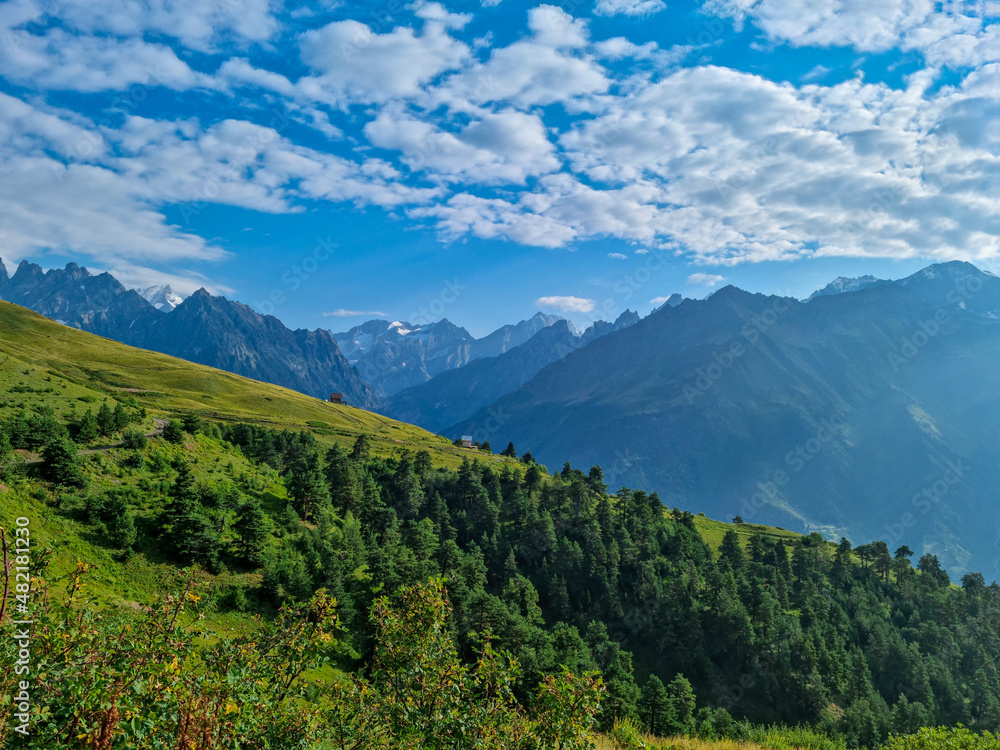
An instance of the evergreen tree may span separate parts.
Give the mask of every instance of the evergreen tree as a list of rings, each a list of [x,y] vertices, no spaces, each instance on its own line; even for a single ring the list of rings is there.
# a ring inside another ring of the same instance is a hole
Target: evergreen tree
[[[184,432],[180,423],[175,420],[170,420],[163,429],[163,438],[168,442],[175,444],[180,444],[184,442]]]
[[[84,444],[89,443],[97,439],[100,432],[98,422],[92,411],[89,408],[81,417],[76,426],[76,433],[75,438],[77,442]]]
[[[178,473],[171,490],[171,503],[166,507],[165,516],[167,535],[175,555],[184,563],[198,562],[213,571],[218,569],[221,541],[204,513],[189,464],[185,461],[180,461],[176,467]]]
[[[345,451],[338,444],[334,444],[326,453],[324,473],[328,485],[333,507],[340,513],[352,512],[359,515],[360,489],[359,482],[354,463]]]
[[[502,451],[501,455],[506,457],[513,458],[517,458],[517,453],[515,448],[513,442],[509,442],[507,447]]]
[[[667,687],[666,690],[669,707],[667,726],[669,734],[691,735],[695,732],[696,698],[690,682],[682,674],[678,674]]]
[[[122,491],[113,491],[108,494],[107,500],[104,506],[105,516],[104,522],[108,533],[108,539],[114,547],[130,549],[135,543],[137,538],[137,532],[128,502],[130,497],[129,493]]]
[[[182,416],[181,423],[182,429],[186,432],[192,435],[196,435],[203,430],[204,426],[203,420],[196,414],[191,412],[188,412]]]
[[[255,568],[263,565],[266,543],[270,530],[270,523],[259,500],[255,498],[251,498],[240,507],[234,526],[234,530],[237,535],[236,546],[237,552],[243,562]]]
[[[365,463],[370,459],[371,447],[371,438],[366,434],[361,434],[356,440],[350,456],[353,461],[360,463]]]
[[[101,435],[107,437],[114,433],[116,424],[115,421],[114,413],[106,401],[100,407],[96,416],[96,419]]]
[[[56,484],[78,487],[84,485],[84,478],[80,467],[77,445],[67,439],[57,439],[46,445],[42,452],[42,472],[46,479]]]
[[[131,417],[120,403],[116,403],[113,413],[114,431],[119,432],[121,431],[131,423]]]
[[[657,736],[662,736],[667,732],[672,720],[671,706],[666,689],[661,680],[655,675],[650,675],[642,689],[639,704],[641,720],[646,731]]]
[[[296,459],[287,472],[287,485],[289,494],[293,500],[296,509],[305,520],[318,520],[320,513],[330,505],[330,493],[320,468],[319,455],[314,451],[308,451]]]

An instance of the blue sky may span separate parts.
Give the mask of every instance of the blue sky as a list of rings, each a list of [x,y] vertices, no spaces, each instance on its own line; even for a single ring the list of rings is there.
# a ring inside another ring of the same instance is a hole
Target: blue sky
[[[52,267],[71,260],[116,274],[131,287],[168,282],[184,294],[202,286],[273,313],[292,326],[344,329],[373,316],[404,319],[447,317],[478,334],[542,310],[564,313],[580,324],[632,308],[644,313],[670,292],[701,297],[726,282],[756,291],[804,296],[838,275],[904,276],[935,260],[963,258],[990,269],[1000,248],[1000,6],[995,2],[744,0],[568,0],[555,4],[498,0],[283,3],[266,0],[214,0],[190,5],[158,0],[9,0],[0,7],[0,254],[9,268],[24,258]]]

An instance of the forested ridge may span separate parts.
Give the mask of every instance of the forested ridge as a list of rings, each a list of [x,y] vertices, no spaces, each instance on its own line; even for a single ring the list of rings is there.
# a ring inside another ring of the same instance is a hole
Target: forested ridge
[[[426,452],[375,456],[366,436],[347,446],[322,447],[310,432],[277,431],[248,424],[214,424],[191,415],[167,425],[162,441],[148,441],[127,425],[146,416],[120,409],[63,425],[43,410],[14,413],[3,422],[0,457],[8,483],[47,481],[65,512],[85,518],[125,559],[138,552],[217,573],[257,571],[254,585],[232,589],[214,603],[221,611],[275,613],[281,608],[306,606],[318,592],[336,601],[339,666],[365,675],[377,660],[379,620],[373,614],[382,598],[440,581],[457,657],[469,665],[480,661],[486,633],[494,650],[515,656],[519,669],[509,682],[512,696],[526,705],[552,675],[601,673],[604,691],[597,725],[606,731],[628,716],[653,734],[732,735],[745,722],[812,726],[853,746],[870,746],[925,726],[962,724],[978,731],[1000,727],[1000,587],[973,573],[954,584],[932,554],[916,559],[906,546],[892,552],[884,542],[830,544],[817,535],[783,538],[751,533],[745,549],[732,526],[716,552],[700,537],[691,512],[665,509],[656,495],[622,488],[610,494],[599,467],[550,474],[527,454],[517,463],[493,464],[473,450],[458,470],[437,469]],[[98,436],[124,430],[126,439],[113,464],[103,457],[77,457],[68,435],[88,436],[96,429]],[[192,446],[210,446],[223,481],[198,480]],[[11,448],[40,450],[45,459],[36,477],[11,457]],[[251,471],[224,464],[226,454],[250,461]],[[109,487],[107,473],[122,477]]]

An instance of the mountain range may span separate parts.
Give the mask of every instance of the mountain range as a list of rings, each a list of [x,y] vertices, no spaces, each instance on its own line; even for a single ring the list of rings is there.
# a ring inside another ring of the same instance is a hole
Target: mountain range
[[[597,340],[546,366],[524,384],[446,430],[448,435],[472,434],[502,446],[508,441],[558,469],[566,459],[582,469],[600,463],[612,488],[626,485],[657,491],[666,505],[703,508],[711,517],[728,517],[854,539],[879,538],[938,555],[953,570],[1000,568],[1000,509],[995,501],[1000,472],[1000,279],[965,262],[937,264],[905,279],[817,296],[808,301],[749,293],[728,285],[707,298],[663,307],[641,321]],[[416,414],[391,401],[395,413]]]
[[[560,318],[539,312],[531,318],[512,325],[506,325],[478,340],[466,330],[445,319],[436,322],[418,325],[399,321],[372,320],[345,332],[333,334],[348,360],[356,366],[366,381],[372,384],[380,396],[389,396],[410,387],[425,383],[440,373],[458,369],[477,359],[497,356],[526,342],[539,331],[556,323]]]
[[[407,389],[383,399],[383,412],[393,418],[412,423],[436,432],[447,432],[450,426],[471,416],[497,399],[525,384],[545,366],[605,335],[634,324],[641,319],[635,312],[626,311],[613,323],[599,321],[582,333],[577,333],[569,322],[561,319],[541,329],[525,342],[495,356],[479,358],[460,368],[443,372],[427,382]]]
[[[44,270],[24,260],[11,277],[0,262],[0,299],[19,304],[67,325],[125,343],[297,390],[323,399],[333,392],[342,392],[347,403],[374,411],[379,405],[378,397],[342,354],[333,336],[327,331],[288,330],[277,318],[261,315],[245,305],[209,294],[204,288],[167,310],[173,304],[169,289],[145,290],[154,300],[126,288],[108,272],[95,275],[72,262],[63,269]],[[153,305],[162,296],[162,310]]]

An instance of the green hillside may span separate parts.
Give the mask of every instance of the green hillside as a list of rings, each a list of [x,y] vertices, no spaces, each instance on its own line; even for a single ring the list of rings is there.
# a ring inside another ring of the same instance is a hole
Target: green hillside
[[[0,520],[7,543],[28,523],[33,581],[29,592],[13,588],[7,603],[35,621],[30,653],[41,678],[31,683],[33,739],[16,743],[14,703],[0,701],[0,747],[122,750],[226,747],[315,750],[391,748],[590,750],[597,731],[615,748],[672,747],[675,735],[741,740],[769,750],[877,747],[891,735],[939,725],[994,731],[1000,726],[1000,587],[970,573],[956,587],[935,556],[876,542],[856,547],[755,524],[729,524],[685,511],[665,511],[658,495],[623,488],[611,495],[600,467],[571,467],[551,475],[526,455],[520,461],[462,449],[417,428],[81,333],[9,305],[0,305]],[[0,671],[0,696],[15,692],[15,673]],[[15,640],[2,638],[0,661],[18,658]]]
[[[351,445],[360,433],[372,436],[376,454],[390,455],[402,449],[429,451],[437,464],[456,468],[469,451],[454,447],[451,441],[410,425],[347,406],[331,404],[290,390],[152,352],[130,347],[67,327],[18,306],[0,300],[0,383],[7,387],[0,390],[22,389],[15,401],[29,405],[44,403],[64,417],[80,412],[88,404],[108,398],[146,408],[153,415],[171,416],[189,412],[221,422],[248,422],[278,429],[309,429],[321,443]]]

